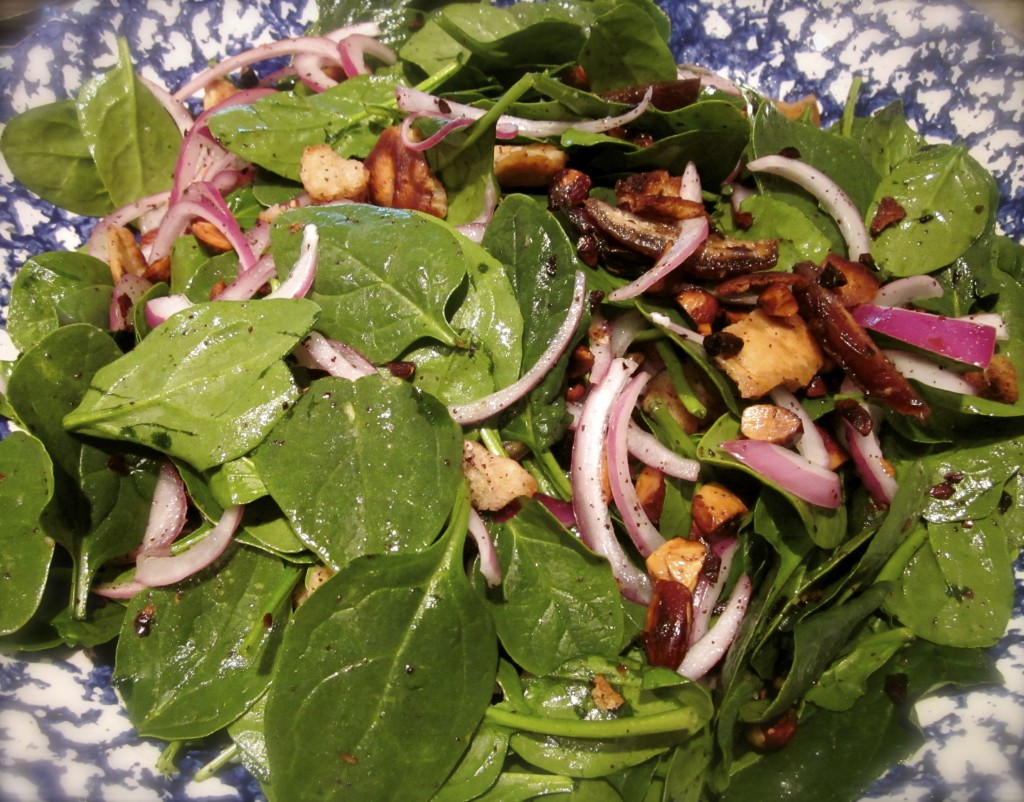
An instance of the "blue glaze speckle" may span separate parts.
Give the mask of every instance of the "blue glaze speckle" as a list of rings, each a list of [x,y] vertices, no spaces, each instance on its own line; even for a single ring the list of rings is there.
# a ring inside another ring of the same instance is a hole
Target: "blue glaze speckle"
[[[1024,47],[958,2],[921,3],[908,0],[661,0],[673,22],[678,60],[703,65],[782,99],[794,100],[811,91],[820,99],[826,122],[837,121],[856,72],[865,81],[856,109],[865,114],[900,98],[914,127],[931,139],[965,142],[973,155],[996,175],[1001,195],[1000,225],[1006,234],[1024,241],[1024,161],[1020,157],[1024,124]],[[94,800],[105,802],[263,800],[257,782],[238,764],[224,769],[214,779],[198,784],[191,777],[217,750],[187,750],[176,761],[181,774],[164,778],[155,769],[163,745],[136,735],[112,686],[110,663],[76,651],[14,656],[0,654],[0,798],[6,802]],[[113,64],[116,37],[127,37],[143,74],[173,87],[185,81],[200,64],[277,36],[299,34],[314,17],[314,0],[83,0],[64,13],[53,12],[22,44],[0,54],[0,121],[40,103],[72,96],[84,80]],[[866,797],[889,802],[952,800],[1020,802],[1024,793],[1024,558],[1016,564],[1018,595],[1012,625],[993,653],[1007,686],[927,701],[917,711],[928,742],[913,759],[884,773]],[[0,159],[0,319],[3,323],[14,271],[34,252],[79,247],[93,223],[47,207],[13,182],[7,166]]]

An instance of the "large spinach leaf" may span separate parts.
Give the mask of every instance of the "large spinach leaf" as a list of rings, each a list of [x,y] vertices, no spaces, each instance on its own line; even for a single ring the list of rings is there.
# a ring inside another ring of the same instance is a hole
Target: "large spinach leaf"
[[[426,551],[359,558],[318,588],[296,612],[285,636],[280,666],[268,696],[265,721],[268,762],[274,781],[270,789],[272,799],[294,802],[332,797],[341,792],[361,800],[428,800],[441,785],[467,747],[491,697],[497,662],[496,640],[490,619],[465,577],[462,558],[469,503],[463,495],[444,538]],[[296,740],[313,731],[318,734],[296,750]]]
[[[196,305],[169,318],[126,355],[97,372],[79,406],[63,420],[68,429],[86,434],[138,443],[182,459],[202,470],[247,453],[261,440],[297,395],[297,389],[282,359],[310,329],[318,311],[315,305],[302,299],[268,299],[252,302],[214,302]]]
[[[370,375],[355,382],[330,377],[315,381],[285,418],[253,455],[257,471],[303,542],[336,569],[359,555],[423,549],[436,538],[450,510],[461,478],[462,433],[439,401],[399,380]]]
[[[28,621],[39,606],[46,583],[55,543],[47,534],[41,522],[43,511],[52,498],[54,487],[51,461],[40,441],[24,433],[16,432],[0,441],[0,517],[4,521],[0,531],[0,634],[8,634],[16,631]]]
[[[290,608],[291,591],[298,577],[298,571],[259,551],[233,546],[216,564],[173,587],[143,590],[131,599],[118,645],[113,683],[122,691],[130,718],[140,734],[170,739],[195,738],[210,734],[237,719],[266,689]]]

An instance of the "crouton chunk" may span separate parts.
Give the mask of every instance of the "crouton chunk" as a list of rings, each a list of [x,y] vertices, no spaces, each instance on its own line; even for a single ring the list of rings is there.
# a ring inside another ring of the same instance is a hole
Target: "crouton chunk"
[[[793,391],[806,386],[824,366],[824,355],[807,325],[800,316],[774,317],[756,308],[749,316],[726,327],[723,332],[741,339],[744,343],[739,351],[728,356],[720,355],[715,358],[716,363],[735,383],[742,398],[752,399],[761,397],[780,384]]]
[[[300,176],[304,189],[316,202],[323,203],[341,200],[363,201],[366,197],[371,175],[363,163],[355,159],[346,159],[325,144],[309,145],[303,150],[300,167]]]
[[[686,587],[692,594],[695,590],[699,576],[707,556],[707,547],[703,542],[676,537],[668,540],[645,559],[648,572],[653,579],[676,582]]]
[[[558,174],[567,166],[567,154],[555,145],[542,143],[534,143],[526,145],[497,145],[494,149],[494,168],[495,176],[500,186],[511,188],[547,188]]]
[[[464,443],[462,469],[469,485],[472,506],[478,510],[493,511],[500,510],[517,498],[531,496],[537,492],[537,481],[519,463],[510,458],[491,454],[482,444],[467,439]]]
[[[733,533],[749,510],[744,502],[734,493],[718,483],[710,482],[701,486],[693,498],[691,509],[693,528],[696,534],[705,537],[714,537]]]

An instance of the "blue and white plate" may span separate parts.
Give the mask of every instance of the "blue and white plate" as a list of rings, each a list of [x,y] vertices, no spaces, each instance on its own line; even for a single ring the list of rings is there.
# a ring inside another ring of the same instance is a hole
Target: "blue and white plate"
[[[1002,195],[1001,229],[1024,241],[1024,45],[978,14],[956,3],[893,0],[662,0],[672,18],[679,61],[703,65],[783,99],[794,100],[811,91],[819,97],[827,123],[837,119],[855,75],[865,79],[857,110],[865,114],[901,97],[914,127],[931,139],[947,141],[963,138],[974,156],[996,174]],[[135,735],[109,683],[110,664],[81,652],[25,656],[0,655],[0,800],[12,802],[82,800],[155,800],[262,800],[258,786],[241,767],[229,768],[200,784],[190,778],[211,753],[189,752],[176,760],[181,773],[165,778],[155,768],[162,745]],[[73,95],[83,81],[114,64],[115,38],[125,36],[144,75],[174,88],[203,63],[275,37],[300,34],[316,14],[314,0],[82,0],[65,12],[53,13],[18,46],[0,53],[0,121],[32,106]],[[970,800],[980,802],[1020,802],[1024,795],[1024,562],[1018,562],[1016,613],[1004,640],[993,650],[1007,687],[926,701],[917,711],[929,741],[913,759],[886,772],[868,796],[893,801]],[[92,223],[52,209],[16,185],[0,159],[0,321],[2,325],[13,273],[31,253],[79,247]]]

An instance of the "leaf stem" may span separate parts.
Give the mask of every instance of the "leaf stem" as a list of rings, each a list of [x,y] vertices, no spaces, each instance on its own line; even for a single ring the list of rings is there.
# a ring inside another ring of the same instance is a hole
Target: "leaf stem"
[[[612,739],[628,738],[669,733],[683,734],[696,731],[705,723],[697,711],[688,707],[653,714],[603,720],[584,720],[555,718],[518,713],[499,707],[492,706],[485,712],[485,718],[492,723],[522,731],[554,736],[577,738]]]

